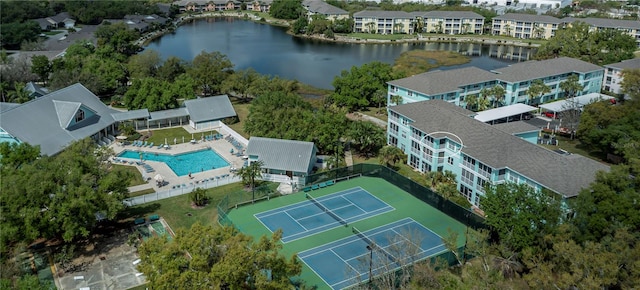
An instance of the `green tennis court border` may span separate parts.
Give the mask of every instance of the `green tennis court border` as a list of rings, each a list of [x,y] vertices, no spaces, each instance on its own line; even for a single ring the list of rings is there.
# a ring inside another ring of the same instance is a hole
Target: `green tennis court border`
[[[378,198],[395,208],[395,210],[350,224],[362,231],[365,231],[409,217],[441,236],[446,238],[449,234],[448,229],[458,233],[458,246],[462,247],[464,243],[464,234],[466,230],[466,225],[449,216],[382,178],[364,176],[337,182],[332,186],[314,190],[313,194],[316,198],[351,188],[359,186]],[[292,204],[306,200],[304,192],[300,192],[233,209],[227,213],[227,217],[237,229],[244,233],[257,238],[263,235],[271,235],[270,231],[256,218],[254,214]],[[282,253],[288,256],[353,235],[349,227],[338,227],[333,229],[294,241],[283,245]],[[307,285],[311,287],[315,286],[319,289],[331,289],[312,270],[303,263],[303,271],[299,278],[305,281]]]

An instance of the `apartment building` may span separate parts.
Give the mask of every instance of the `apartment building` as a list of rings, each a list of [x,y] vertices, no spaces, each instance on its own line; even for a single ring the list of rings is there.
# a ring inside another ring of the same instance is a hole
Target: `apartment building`
[[[531,38],[536,39],[548,39],[555,35],[555,32],[559,27],[561,23],[560,19],[551,16],[513,13],[507,13],[505,15],[494,17],[492,21],[492,26],[491,30],[493,35],[504,35],[523,39],[527,39]]]
[[[420,27],[416,24],[415,30],[419,33],[421,32],[451,34],[482,34],[484,29],[484,17],[472,11],[420,11],[418,12],[411,12],[411,14],[415,20],[416,23],[419,22],[423,25]]]
[[[530,131],[530,128],[520,128],[512,126],[489,125],[470,117],[475,113],[441,100],[430,100],[388,107],[389,113],[387,135],[388,144],[398,147],[408,155],[407,164],[421,172],[449,170],[455,174],[459,192],[465,196],[471,204],[479,206],[485,191],[485,183],[498,184],[506,182],[525,184],[537,190],[548,189],[566,198],[574,197],[594,180],[597,171],[608,171],[609,167],[593,160],[574,154],[560,154],[534,144],[519,136],[522,131]]]
[[[578,82],[585,88],[576,95],[600,92],[605,69],[601,67],[581,60],[565,57],[554,59],[517,63],[504,68],[488,71],[473,67],[439,71],[432,71],[401,79],[393,80],[388,82],[388,104],[394,105],[392,96],[400,96],[403,104],[437,99],[446,101],[462,107],[468,106],[465,100],[467,96],[478,96],[483,88],[491,88],[500,84],[505,90],[505,95],[503,99],[498,101],[504,105],[509,105],[519,103],[537,104],[564,97],[565,94],[560,87],[560,83],[566,81],[570,75],[578,75]],[[552,90],[547,94],[535,97],[530,100],[527,91],[529,87],[535,80],[541,80]]]
[[[638,46],[640,49],[640,21],[634,20],[621,20],[617,19],[595,18],[576,18],[569,17],[561,19],[563,25],[570,25],[576,21],[580,21],[589,24],[592,30],[599,30],[614,29],[619,30],[626,34],[631,36],[635,39]]]
[[[312,20],[312,15],[320,15],[324,16],[328,20],[333,21],[343,19],[347,19],[350,17],[348,12],[344,10],[337,7],[331,5],[321,0],[305,0],[301,3],[306,10],[310,21]]]
[[[376,11],[364,10],[353,14],[354,22],[354,32],[358,32],[382,34],[398,34],[400,33],[409,34],[413,33],[413,15],[407,12],[401,11]]]
[[[621,62],[605,65],[605,71],[603,85],[603,89],[610,92],[617,94],[621,94],[621,83],[624,78],[621,72],[626,69],[640,69],[640,58],[635,58],[633,59],[625,60]]]

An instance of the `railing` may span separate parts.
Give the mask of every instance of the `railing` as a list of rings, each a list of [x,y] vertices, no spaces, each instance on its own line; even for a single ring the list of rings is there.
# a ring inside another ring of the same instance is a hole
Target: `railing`
[[[236,140],[244,144],[244,146],[247,146],[249,141],[238,133],[226,125],[222,122],[220,122],[220,129],[229,134]]]

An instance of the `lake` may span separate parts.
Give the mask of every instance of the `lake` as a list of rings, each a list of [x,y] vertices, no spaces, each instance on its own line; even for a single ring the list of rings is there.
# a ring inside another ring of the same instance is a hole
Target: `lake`
[[[417,49],[428,50],[445,50],[456,51],[471,56],[471,62],[461,65],[438,68],[449,69],[470,66],[475,66],[488,70],[504,67],[517,61],[530,59],[534,51],[528,48],[506,46],[463,43],[418,43],[372,44],[335,43],[296,37],[287,34],[285,28],[230,17],[218,18],[199,19],[182,25],[176,29],[174,33],[165,35],[151,42],[146,48],[158,51],[163,60],[173,55],[189,62],[202,51],[218,51],[227,56],[237,69],[252,68],[261,74],[278,76],[282,78],[293,79],[319,88],[332,89],[332,80],[344,70],[348,70],[353,66],[357,66],[374,61],[378,61],[391,64],[404,52]]]

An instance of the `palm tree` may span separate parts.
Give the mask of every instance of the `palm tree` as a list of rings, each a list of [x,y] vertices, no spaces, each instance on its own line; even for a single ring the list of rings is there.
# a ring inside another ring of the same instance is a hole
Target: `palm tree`
[[[504,100],[506,92],[505,88],[500,85],[495,85],[491,90],[491,95],[493,95],[494,104],[494,108],[497,108],[499,104],[501,104]]]
[[[395,23],[393,24],[394,34],[396,34],[402,32],[403,28],[404,28],[404,24],[402,23]]]
[[[512,30],[510,25],[507,23],[504,27],[505,32],[506,30],[506,35],[511,36],[511,30]]]
[[[464,34],[468,33],[470,27],[470,23],[463,23],[462,26],[462,34]]]
[[[422,17],[418,16],[419,17],[416,17],[413,23],[414,27],[414,33],[422,33],[424,28],[424,23]]]
[[[538,23],[534,23],[533,34],[534,34],[534,38],[542,39],[545,32],[545,28],[540,26]]]
[[[13,91],[9,91],[8,95],[9,99],[9,102],[18,103],[24,103],[30,100],[31,98],[29,91],[26,89],[26,85],[24,83],[14,82],[14,89]]]
[[[440,34],[444,33],[443,32],[443,23],[442,21],[438,21],[438,24],[436,26],[436,32]]]
[[[535,79],[531,84],[529,88],[528,88],[526,92],[528,97],[526,101],[526,104],[530,104],[531,100],[535,97],[540,97],[551,92],[551,89],[540,79]]]
[[[262,166],[264,166],[264,162],[260,160],[253,161],[247,166],[243,167],[235,172],[233,176],[241,177],[243,184],[248,184],[251,186],[252,194],[252,201],[255,200],[255,183],[256,179],[262,177]]]
[[[474,94],[475,95],[470,95],[465,98],[466,104],[466,108],[473,111],[477,108],[478,102],[478,96]]]
[[[399,148],[391,145],[387,145],[380,149],[379,154],[379,163],[386,166],[390,167],[394,167],[396,163],[406,158],[404,152]]]
[[[368,29],[367,33],[377,33],[374,30],[375,26],[375,23],[374,22],[370,22],[366,24],[366,25]]]
[[[486,97],[482,97],[478,99],[477,106],[478,111],[482,111],[486,110],[489,106],[490,104],[490,100]]]
[[[390,98],[391,103],[397,105],[398,105],[403,102],[403,100],[402,96],[398,95],[391,95]]]
[[[559,86],[562,91],[563,89],[564,95],[565,93],[565,98],[576,97],[577,93],[582,91],[584,87],[579,83],[579,79],[577,75],[573,74],[568,77],[566,81],[561,82]]]

